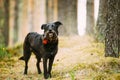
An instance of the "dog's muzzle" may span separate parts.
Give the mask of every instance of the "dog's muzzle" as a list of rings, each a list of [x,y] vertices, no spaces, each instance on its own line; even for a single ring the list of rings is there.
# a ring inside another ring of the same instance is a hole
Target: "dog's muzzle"
[[[44,38],[50,40],[50,41],[58,39],[57,38],[57,33],[53,30],[48,30],[50,31],[46,31],[44,34]]]
[[[51,32],[49,32],[48,35],[50,38],[54,37],[55,33]]]

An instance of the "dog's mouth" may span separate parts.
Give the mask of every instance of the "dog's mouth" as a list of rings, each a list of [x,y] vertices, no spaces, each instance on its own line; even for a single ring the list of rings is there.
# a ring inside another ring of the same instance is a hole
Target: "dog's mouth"
[[[54,37],[54,33],[50,32],[49,34],[48,32],[48,35],[50,38]]]
[[[57,35],[53,32],[48,32],[46,37],[49,39],[52,39],[50,40],[57,38]]]
[[[57,40],[57,34],[54,32],[47,32],[44,34],[44,38],[50,41],[54,41]]]

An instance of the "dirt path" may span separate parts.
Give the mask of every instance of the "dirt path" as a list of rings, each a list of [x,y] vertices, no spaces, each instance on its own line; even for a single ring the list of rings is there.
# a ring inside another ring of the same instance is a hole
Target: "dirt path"
[[[87,37],[81,37],[77,36],[75,37],[60,37],[59,48],[58,54],[56,56],[53,66],[52,75],[53,73],[53,78],[49,79],[52,80],[72,80],[72,78],[68,72],[71,71],[72,68],[76,65],[80,63],[86,62],[88,63],[92,61],[87,60],[88,56],[91,56],[91,52],[90,54],[85,54],[87,55],[84,54],[83,49],[85,49],[85,47],[91,44],[92,39],[91,39]],[[19,61],[19,60],[13,65],[7,66],[7,71],[8,69],[9,73],[2,73],[0,77],[0,80],[44,80],[43,75],[44,74],[39,75],[37,74],[36,61],[35,57],[33,54],[29,62],[29,64],[28,75],[23,75],[24,66],[24,62],[23,61]],[[17,57],[12,60],[16,60],[15,61],[19,58]],[[43,70],[42,66],[43,68],[42,62],[40,65]],[[78,78],[80,77],[76,78],[76,80],[82,80]],[[72,76],[72,73],[71,74]],[[74,75],[73,76],[74,78]]]

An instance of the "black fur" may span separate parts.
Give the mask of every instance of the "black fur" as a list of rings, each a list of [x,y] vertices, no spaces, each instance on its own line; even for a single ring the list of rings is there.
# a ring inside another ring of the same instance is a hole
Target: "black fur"
[[[52,65],[56,54],[57,54],[58,48],[58,28],[62,23],[58,21],[53,23],[43,24],[41,27],[41,29],[44,29],[44,34],[42,35],[39,34],[34,32],[28,33],[26,37],[25,38],[23,46],[23,56],[20,58],[18,59],[23,60],[25,61],[25,65],[24,74],[27,74],[28,66],[28,61],[31,55],[31,51],[32,52],[36,55],[37,61],[36,65],[37,67],[38,72],[40,75],[41,71],[39,63],[41,62],[41,58],[43,58],[43,62],[44,74],[44,78],[47,79],[48,77],[52,77],[51,76]],[[45,40],[47,40],[47,42],[45,43],[42,42]],[[48,62],[48,66],[47,64]]]

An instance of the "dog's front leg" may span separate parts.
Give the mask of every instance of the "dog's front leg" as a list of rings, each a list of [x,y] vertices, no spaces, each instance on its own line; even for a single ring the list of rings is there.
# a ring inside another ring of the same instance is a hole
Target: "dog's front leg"
[[[51,72],[54,59],[54,57],[53,57],[49,59],[49,63],[48,72],[51,78]]]
[[[43,58],[43,63],[44,73],[44,77],[46,80],[49,76],[49,74],[47,72],[47,58]]]

